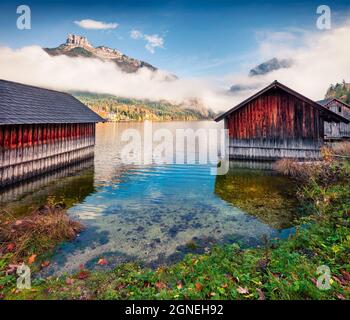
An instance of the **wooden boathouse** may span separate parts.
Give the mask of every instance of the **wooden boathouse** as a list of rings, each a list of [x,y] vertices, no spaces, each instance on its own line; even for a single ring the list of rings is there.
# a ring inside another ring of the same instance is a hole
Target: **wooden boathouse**
[[[341,140],[350,139],[350,124],[342,122],[338,123],[333,122],[333,123],[325,121],[324,125],[325,139],[329,141],[334,141]],[[326,108],[350,120],[350,105],[349,105],[338,99],[334,98],[330,98],[322,100],[316,102],[322,105]]]
[[[103,119],[71,95],[66,93],[46,89],[3,80],[0,81],[0,187],[16,182],[74,163],[93,157],[95,140],[95,123],[105,121]]]
[[[319,159],[321,155],[320,150],[324,140],[324,121],[340,123],[340,122],[349,123],[348,120],[278,82],[276,81],[236,106],[217,117],[216,121],[224,120],[229,137],[228,146],[228,153],[231,159],[274,160],[282,158],[309,159]]]

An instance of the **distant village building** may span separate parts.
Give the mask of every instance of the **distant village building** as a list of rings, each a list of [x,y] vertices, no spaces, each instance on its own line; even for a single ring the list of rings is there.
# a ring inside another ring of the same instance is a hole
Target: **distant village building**
[[[216,121],[224,120],[229,133],[228,151],[230,158],[239,159],[272,160],[283,158],[310,159],[319,159],[321,155],[320,150],[324,140],[324,121],[340,123],[340,122],[349,123],[348,120],[276,81],[271,84],[246,100],[216,118]]]
[[[345,122],[335,123],[325,122],[324,127],[325,139],[330,140],[339,140],[350,139],[350,124],[344,123]],[[337,114],[350,120],[350,105],[347,104],[338,99],[334,98],[331,98],[318,101],[317,102]]]
[[[70,94],[8,81],[0,80],[0,187],[38,175],[72,163],[75,163],[93,156],[95,140],[95,124],[104,120]]]

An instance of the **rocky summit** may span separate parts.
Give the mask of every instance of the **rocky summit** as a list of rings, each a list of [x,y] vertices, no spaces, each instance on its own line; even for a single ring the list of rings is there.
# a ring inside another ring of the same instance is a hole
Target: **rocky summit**
[[[141,68],[146,68],[152,71],[157,71],[158,69],[150,64],[146,62],[136,59],[129,57],[118,50],[103,46],[94,47],[88,40],[87,38],[79,35],[69,34],[67,38],[65,43],[55,48],[43,48],[47,53],[53,56],[62,55],[66,55],[72,57],[76,57],[97,58],[106,61],[112,61],[116,63],[121,70],[128,73],[132,73],[136,72]],[[169,78],[174,77],[174,76],[169,75]]]

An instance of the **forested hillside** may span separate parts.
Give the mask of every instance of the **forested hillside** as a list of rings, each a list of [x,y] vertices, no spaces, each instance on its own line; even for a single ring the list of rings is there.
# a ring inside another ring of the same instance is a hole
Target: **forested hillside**
[[[161,121],[181,120],[186,121],[211,119],[215,116],[212,112],[202,108],[187,107],[183,105],[175,105],[165,101],[157,102],[117,97],[112,95],[76,92],[72,94],[83,103],[89,106],[93,110],[103,117],[110,121],[142,121],[146,120]]]
[[[332,84],[329,88],[326,94],[326,98],[337,98],[349,104],[350,104],[350,83],[346,83],[344,80],[342,83],[337,83],[334,85]]]

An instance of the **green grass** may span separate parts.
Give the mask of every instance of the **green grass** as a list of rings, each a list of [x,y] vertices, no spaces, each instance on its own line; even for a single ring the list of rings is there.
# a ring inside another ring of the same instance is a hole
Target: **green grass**
[[[156,270],[142,268],[135,264],[124,264],[111,271],[90,272],[83,270],[73,275],[34,281],[32,290],[14,291],[14,278],[0,277],[0,283],[4,297],[10,299],[260,299],[350,299],[350,166],[346,164],[335,166],[331,164],[327,176],[332,172],[340,179],[333,178],[330,184],[324,184],[323,169],[300,187],[299,197],[311,215],[301,218],[300,225],[289,239],[272,241],[259,248],[241,249],[237,244],[213,248],[209,253],[200,255],[187,255],[183,261],[171,266],[161,267]],[[316,285],[318,276],[317,268],[325,264],[331,269],[330,290],[320,290]],[[0,259],[0,268],[5,264],[6,256]]]

